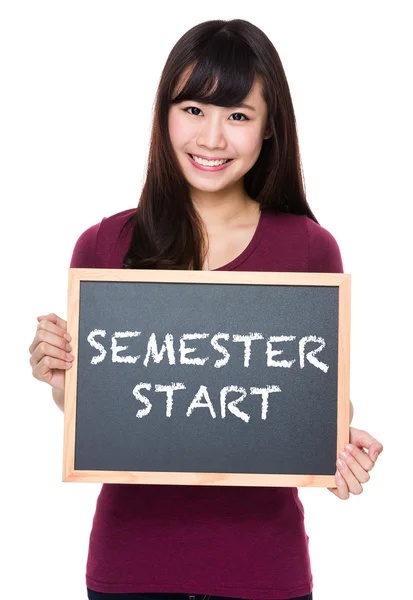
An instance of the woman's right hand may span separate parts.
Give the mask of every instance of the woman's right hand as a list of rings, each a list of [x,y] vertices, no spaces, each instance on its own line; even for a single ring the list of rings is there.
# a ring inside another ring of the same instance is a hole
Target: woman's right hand
[[[37,379],[47,383],[53,387],[62,391],[64,390],[65,371],[71,368],[74,356],[70,354],[71,348],[70,344],[71,338],[67,331],[67,322],[56,315],[52,313],[46,316],[41,316],[37,317],[38,323],[37,330],[32,343],[29,348],[33,376]]]

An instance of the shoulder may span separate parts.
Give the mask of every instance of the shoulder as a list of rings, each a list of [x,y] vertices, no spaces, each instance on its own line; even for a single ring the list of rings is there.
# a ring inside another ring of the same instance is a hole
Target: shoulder
[[[101,221],[89,227],[80,235],[75,244],[70,264],[71,268],[117,268],[117,265],[122,259],[123,255],[127,248],[128,238],[128,230],[124,229],[128,221],[133,215],[136,209],[128,209],[107,217],[103,217]],[[111,263],[116,266],[111,267]]]
[[[343,273],[343,264],[340,249],[336,239],[331,232],[311,219],[306,216],[306,223],[308,235],[309,253],[309,272],[320,272]]]
[[[267,235],[272,236],[281,236],[284,245],[287,246],[301,255],[306,254],[307,268],[309,272],[343,272],[343,265],[340,250],[337,241],[330,231],[307,216],[288,213],[278,213],[266,212],[265,216],[267,228]]]

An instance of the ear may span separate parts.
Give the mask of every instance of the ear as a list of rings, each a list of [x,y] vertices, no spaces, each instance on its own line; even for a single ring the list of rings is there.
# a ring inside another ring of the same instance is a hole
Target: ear
[[[263,139],[268,139],[272,137],[272,133],[269,125],[267,125],[267,126],[264,133]]]

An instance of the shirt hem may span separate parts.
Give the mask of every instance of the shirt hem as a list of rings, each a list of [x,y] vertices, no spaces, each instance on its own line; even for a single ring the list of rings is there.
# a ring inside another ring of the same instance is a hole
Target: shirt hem
[[[98,581],[86,575],[86,584],[88,588],[94,591],[102,593],[177,593],[200,594],[207,594],[213,596],[225,596],[241,598],[247,600],[253,598],[256,600],[290,600],[300,596],[309,595],[313,590],[313,585],[312,580],[307,584],[288,590],[280,590],[276,588],[248,587],[242,587],[208,586],[208,589],[196,583],[186,583],[182,585],[163,583],[147,583],[143,582],[123,583],[111,583]]]

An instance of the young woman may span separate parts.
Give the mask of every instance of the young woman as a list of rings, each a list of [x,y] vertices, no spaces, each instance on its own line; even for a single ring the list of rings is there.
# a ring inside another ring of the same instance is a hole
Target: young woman
[[[162,73],[157,94],[146,179],[138,206],[105,218],[85,231],[75,244],[71,267],[322,272],[343,272],[339,247],[333,236],[318,223],[307,202],[303,185],[293,104],[281,61],[272,43],[261,30],[245,20],[215,20],[199,24],[188,31],[173,47]],[[184,598],[197,595],[282,600],[312,597],[312,578],[303,508],[295,488],[257,488],[104,484],[99,495],[91,533],[86,578],[90,600],[172,595]],[[64,319],[52,314],[40,317],[35,337],[30,347],[33,376],[51,385],[55,403],[63,410],[64,371],[71,368],[70,339]],[[351,445],[337,464],[336,488],[329,490],[342,500],[360,492],[383,446],[366,432],[350,428]]]

